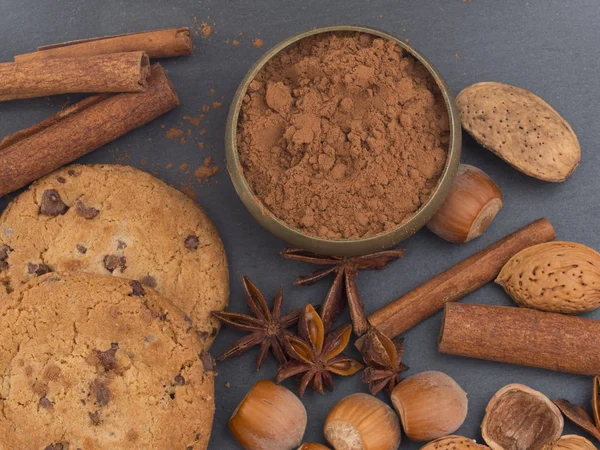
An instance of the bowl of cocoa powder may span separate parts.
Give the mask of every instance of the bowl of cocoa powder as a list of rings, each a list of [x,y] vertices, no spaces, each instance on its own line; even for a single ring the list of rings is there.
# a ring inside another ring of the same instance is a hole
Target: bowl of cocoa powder
[[[385,32],[358,26],[332,26],[309,31],[282,42],[267,52],[251,69],[240,84],[230,108],[226,136],[227,167],[238,195],[255,218],[267,229],[293,246],[323,254],[342,256],[360,255],[388,248],[409,237],[428,222],[446,197],[457,170],[461,148],[461,128],[454,98],[441,76],[425,57],[404,42]]]

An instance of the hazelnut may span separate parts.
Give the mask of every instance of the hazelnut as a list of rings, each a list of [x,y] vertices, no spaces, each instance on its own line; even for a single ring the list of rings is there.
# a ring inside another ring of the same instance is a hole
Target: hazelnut
[[[234,411],[229,421],[229,428],[236,439],[245,450],[294,450],[300,445],[307,423],[307,413],[301,401],[290,391],[284,387],[267,380],[257,381]]]
[[[367,394],[359,393],[350,395],[342,399],[332,408],[327,417],[324,428],[324,433],[327,440],[336,450],[395,450],[400,446],[401,432],[399,419],[391,407],[375,397]]]
[[[495,394],[487,405],[484,418],[481,426],[482,436],[489,447],[493,450],[518,449],[528,449],[537,450],[541,449],[547,444],[560,438],[563,430],[564,422],[561,412],[554,403],[541,393],[521,384],[510,384],[501,389]]]
[[[458,243],[466,243],[480,236],[486,231],[501,208],[503,203],[502,193],[492,179],[483,171],[473,166],[467,165],[460,165],[456,177],[447,198],[427,225],[432,232],[449,242]]]
[[[456,431],[462,424],[466,418],[468,407],[467,395],[451,377],[441,372],[427,371],[409,377],[396,386],[391,395],[392,402],[401,419],[404,430],[409,439],[416,441],[428,441],[448,435]]]

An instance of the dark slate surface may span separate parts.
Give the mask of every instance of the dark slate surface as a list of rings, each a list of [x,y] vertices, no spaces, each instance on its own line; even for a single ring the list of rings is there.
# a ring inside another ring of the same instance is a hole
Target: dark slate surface
[[[476,251],[538,217],[548,217],[562,240],[575,240],[600,250],[598,227],[600,161],[597,150],[600,125],[598,114],[600,60],[599,1],[591,0],[501,1],[463,0],[409,1],[376,0],[300,1],[185,1],[71,1],[1,0],[0,7],[0,61],[10,61],[14,54],[32,51],[37,46],[61,41],[158,28],[187,25],[198,31],[202,21],[214,26],[209,38],[196,37],[194,56],[164,62],[183,102],[178,109],[81,159],[80,163],[127,163],[152,172],[169,184],[191,188],[220,230],[229,257],[231,272],[231,311],[245,311],[240,279],[246,273],[271,300],[281,283],[285,285],[286,308],[321,302],[329,284],[326,280],[313,287],[293,287],[293,278],[312,269],[304,264],[281,261],[278,252],[285,244],[260,227],[241,204],[224,169],[223,139],[228,105],[239,81],[264,50],[281,40],[312,27],[334,24],[359,24],[379,28],[408,40],[437,66],[455,93],[475,82],[489,80],[506,82],[531,90],[552,104],[571,124],[579,137],[583,153],[582,165],[565,184],[548,184],[522,175],[464,136],[463,161],[482,167],[501,186],[506,204],[486,236],[465,246],[452,246],[424,230],[403,244],[407,249],[406,257],[383,272],[361,274],[358,283],[369,313]],[[588,405],[592,383],[589,378],[437,354],[436,342],[441,320],[440,313],[406,333],[406,363],[412,367],[408,375],[427,370],[442,370],[454,377],[470,396],[469,417],[457,433],[480,440],[479,427],[488,399],[507,383],[520,382],[542,391],[551,398],[563,397]],[[216,387],[217,408],[210,449],[238,448],[227,430],[227,421],[236,404],[256,380],[274,377],[275,363],[268,362],[259,374],[254,372],[254,351],[243,357],[220,364]],[[67,97],[0,103],[0,135],[6,135],[38,122],[59,109]],[[336,380],[336,392],[321,397],[308,392],[304,399],[309,415],[306,441],[322,441],[322,425],[330,407],[343,396],[366,389],[357,377]],[[193,171],[210,155],[222,170],[207,183],[190,182],[190,176],[178,168],[186,162]],[[500,288],[491,284],[469,296],[465,302],[508,305],[512,304]],[[199,127],[183,122],[183,115],[197,116],[203,106],[219,100],[224,107],[209,111]],[[167,139],[164,132],[172,127],[193,131],[185,146]],[[213,347],[216,354],[228,346],[240,335],[225,329]],[[261,49],[253,47],[252,38],[261,38],[266,45]],[[403,449],[418,449],[421,445],[404,440]],[[566,425],[566,433],[578,432],[572,425]],[[11,197],[0,199],[0,210]],[[588,316],[600,318],[600,312]]]

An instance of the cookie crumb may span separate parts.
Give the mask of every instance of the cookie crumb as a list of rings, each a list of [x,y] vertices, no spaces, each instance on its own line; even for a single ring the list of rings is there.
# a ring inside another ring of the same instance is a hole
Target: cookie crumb
[[[256,39],[252,39],[253,46],[256,48],[260,48],[263,47],[264,43],[262,39],[258,38],[254,38]]]

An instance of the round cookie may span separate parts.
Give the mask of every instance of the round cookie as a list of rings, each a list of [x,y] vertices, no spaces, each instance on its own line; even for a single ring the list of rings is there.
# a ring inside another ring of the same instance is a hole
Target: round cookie
[[[152,176],[129,166],[107,165],[75,165],[64,168],[37,181],[10,204],[0,218],[0,297],[33,278],[48,272],[66,272],[79,271],[134,279],[158,291],[190,316],[206,350],[210,347],[219,329],[219,322],[210,315],[212,310],[222,310],[227,306],[229,293],[228,269],[224,249],[215,227],[201,208],[187,196]]]
[[[20,287],[0,301],[0,448],[30,450],[88,450],[113,449],[199,450],[207,448],[214,411],[214,374],[198,337],[181,311],[154,291],[133,280],[80,273],[66,274],[46,274]]]

